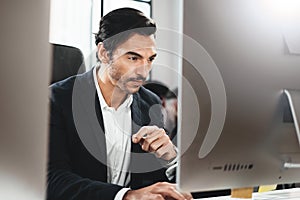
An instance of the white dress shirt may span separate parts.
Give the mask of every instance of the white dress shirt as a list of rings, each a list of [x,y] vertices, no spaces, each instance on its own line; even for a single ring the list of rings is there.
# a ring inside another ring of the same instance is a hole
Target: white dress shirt
[[[93,75],[96,88],[102,112],[105,134],[106,141],[107,159],[107,182],[109,183],[116,184],[121,186],[125,186],[129,184],[130,180],[130,175],[128,171],[130,162],[131,144],[131,124],[131,106],[133,99],[132,94],[121,104],[117,110],[114,108],[108,106],[103,96],[97,80],[97,67],[95,67],[93,71]],[[130,188],[124,188],[119,191],[115,197],[115,200],[122,200],[123,196]]]

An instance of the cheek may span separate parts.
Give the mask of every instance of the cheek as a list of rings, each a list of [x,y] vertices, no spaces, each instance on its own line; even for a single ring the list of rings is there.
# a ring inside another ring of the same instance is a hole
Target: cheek
[[[121,80],[122,79],[126,79],[126,77],[130,76],[130,74],[134,73],[130,71],[125,63],[119,62],[117,62],[113,63],[110,67],[109,72],[109,76],[110,74],[111,78],[117,81]]]
[[[122,76],[122,74],[120,70],[117,66],[113,65],[111,65],[109,69],[109,74],[112,79],[116,81],[118,81]]]

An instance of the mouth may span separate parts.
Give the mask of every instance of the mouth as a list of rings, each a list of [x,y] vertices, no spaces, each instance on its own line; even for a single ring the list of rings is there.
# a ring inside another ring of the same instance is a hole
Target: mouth
[[[132,80],[129,82],[131,82],[133,86],[137,87],[141,87],[139,86],[143,85],[144,81],[142,80]]]
[[[128,82],[130,82],[134,84],[135,85],[142,85],[144,83],[145,79],[146,78],[140,77],[136,78],[132,78],[128,79]]]
[[[131,82],[138,83],[144,83],[144,80],[131,80]]]

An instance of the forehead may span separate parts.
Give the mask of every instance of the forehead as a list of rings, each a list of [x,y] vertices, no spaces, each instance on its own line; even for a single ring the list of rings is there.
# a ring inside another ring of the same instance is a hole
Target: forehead
[[[147,36],[138,34],[133,34],[133,35],[129,37],[126,41],[122,43],[115,49],[115,53],[120,55],[121,54],[125,54],[126,52],[133,51],[135,52],[146,51],[154,53],[156,52],[156,46],[155,42],[154,35]]]

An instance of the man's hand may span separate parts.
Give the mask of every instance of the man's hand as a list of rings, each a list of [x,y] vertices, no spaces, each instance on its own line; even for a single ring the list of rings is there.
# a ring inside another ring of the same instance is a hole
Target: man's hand
[[[143,126],[137,133],[132,136],[132,139],[133,143],[140,143],[141,146],[144,151],[148,152],[152,152],[159,158],[169,161],[176,157],[177,155],[174,146],[169,137],[166,133],[165,130],[156,126]]]
[[[123,200],[174,200],[189,200],[193,199],[190,193],[180,193],[180,192],[176,190],[176,185],[174,184],[169,183],[165,182],[160,182],[147,187],[146,187],[136,190],[130,190],[124,195]]]

